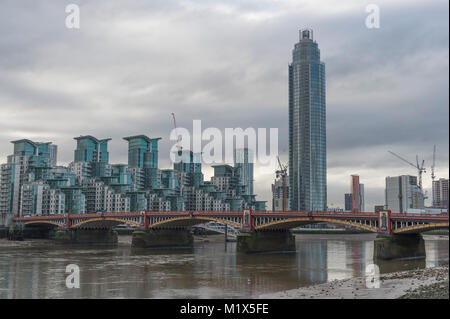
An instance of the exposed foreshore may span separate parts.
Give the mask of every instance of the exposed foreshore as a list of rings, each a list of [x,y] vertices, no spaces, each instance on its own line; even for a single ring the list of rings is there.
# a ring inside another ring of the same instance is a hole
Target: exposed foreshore
[[[341,280],[336,280],[321,284],[310,286],[274,293],[260,295],[258,298],[269,299],[395,299],[399,298],[448,299],[449,296],[448,265],[447,266],[381,274],[379,280],[379,288],[368,288],[366,282],[366,277],[358,277]],[[369,286],[376,284],[369,280]]]

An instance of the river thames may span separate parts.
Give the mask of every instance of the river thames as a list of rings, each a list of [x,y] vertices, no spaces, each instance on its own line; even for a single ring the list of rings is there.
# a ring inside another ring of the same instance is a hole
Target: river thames
[[[254,254],[248,255],[236,253],[236,243],[225,243],[220,236],[213,236],[197,239],[193,249],[156,250],[131,249],[129,236],[120,236],[119,245],[115,247],[86,246],[84,247],[56,245],[49,241],[20,242],[20,244],[4,241],[0,243],[0,298],[202,298],[258,298],[259,295],[327,282],[332,280],[363,276],[367,266],[376,263],[382,273],[438,266],[448,264],[449,246],[448,236],[425,235],[426,259],[386,261],[373,261],[373,240],[376,236],[371,234],[349,235],[296,235],[297,252],[293,253]],[[70,264],[77,264],[80,270],[80,288],[66,288],[66,266]]]

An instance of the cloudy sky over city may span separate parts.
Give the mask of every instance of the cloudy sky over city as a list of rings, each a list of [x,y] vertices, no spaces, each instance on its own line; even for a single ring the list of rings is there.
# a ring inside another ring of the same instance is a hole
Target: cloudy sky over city
[[[449,96],[449,4],[447,0],[418,1],[406,0],[373,1],[343,0],[335,7],[335,1],[272,0],[201,1],[139,0],[120,1],[0,0],[0,162],[4,162],[13,149],[9,141],[24,138],[58,144],[58,164],[65,165],[72,161],[76,142],[73,138],[80,135],[92,135],[98,138],[112,138],[109,149],[111,163],[127,163],[127,143],[121,137],[139,134],[160,138],[160,167],[170,168],[169,151],[174,143],[168,139],[173,125],[170,113],[176,113],[178,126],[192,129],[192,120],[201,119],[203,128],[279,128],[279,155],[284,163],[288,161],[288,66],[294,44],[298,41],[298,29],[312,27],[326,66],[327,96],[328,206],[343,207],[344,194],[350,190],[350,174],[359,174],[366,191],[366,210],[373,210],[373,205],[384,203],[385,176],[418,173],[415,169],[387,152],[391,150],[414,162],[417,154],[425,160],[424,184],[431,196],[430,168],[434,143],[437,147],[436,176],[448,178]],[[271,206],[271,186],[276,166],[257,165],[255,169],[255,192]],[[80,29],[69,29],[65,27],[66,5],[74,3],[80,6]],[[380,9],[380,29],[366,28],[366,5],[376,3]],[[205,176],[208,180],[213,170],[205,164]]]

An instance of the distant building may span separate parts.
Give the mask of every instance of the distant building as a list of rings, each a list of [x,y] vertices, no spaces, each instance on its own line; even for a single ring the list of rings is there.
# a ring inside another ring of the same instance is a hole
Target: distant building
[[[50,167],[55,167],[57,164],[57,145],[53,145],[51,142],[41,143],[38,142],[34,144],[36,144],[38,148],[38,155],[45,158],[48,158],[48,163]]]
[[[60,189],[64,193],[65,201],[65,212],[73,214],[82,214],[86,213],[86,198],[84,193],[83,195],[83,189],[80,187],[73,186],[69,187],[64,187]]]
[[[109,154],[107,149],[108,143],[111,139],[109,138],[100,140],[92,136],[89,135],[85,136],[81,136],[73,138],[77,141],[77,147],[74,152],[74,162],[102,162],[109,163]]]
[[[360,212],[360,193],[359,180],[359,176],[357,175],[351,175],[351,184],[352,204],[352,212]]]
[[[352,195],[351,193],[347,193],[346,195],[345,193],[345,211],[352,211]]]
[[[158,168],[158,141],[162,138],[150,138],[144,135],[135,135],[137,136],[123,137],[124,140],[128,141],[128,166],[131,168]]]
[[[386,177],[385,199],[386,209],[393,212],[406,213],[408,209],[424,209],[424,197],[422,191],[417,184],[417,176],[403,175],[402,176],[390,177]]]
[[[28,211],[32,209],[42,212],[43,188],[48,187],[43,185],[29,184],[38,180],[51,179],[51,172],[57,161],[56,154],[56,146],[49,143],[34,142],[27,139],[12,141],[14,145],[14,154],[7,156],[7,163],[0,166],[0,226],[8,226],[13,216],[19,216],[22,211]],[[23,206],[22,201],[23,194],[25,202]]]
[[[352,212],[362,212],[365,210],[364,193],[364,184],[360,184],[358,175],[351,175],[351,190],[352,200],[351,198],[352,206]]]
[[[158,142],[160,138],[150,138],[144,135],[138,135],[123,138],[128,142],[128,164],[109,164],[108,139],[100,140],[90,135],[76,137],[77,144],[74,153],[74,160],[66,167],[57,165],[57,147],[51,143],[34,142],[26,139],[14,141],[14,154],[7,156],[7,163],[0,165],[0,227],[9,226],[14,216],[69,214],[80,214],[98,212],[123,212],[149,210],[154,211],[224,211],[248,209],[259,211],[266,211],[266,202],[256,200],[256,196],[253,192],[253,153],[246,149],[235,150],[235,165],[219,165],[214,167],[214,175],[209,182],[204,180],[200,155],[187,150],[178,151],[181,161],[175,162],[172,169],[158,169]]]
[[[433,207],[436,208],[449,208],[449,179],[446,179],[442,178],[436,181],[433,181],[432,187]]]
[[[384,210],[384,205],[375,205],[374,207],[374,211],[377,212]]]
[[[361,212],[364,212],[365,210],[365,197],[364,184],[360,184],[359,187],[360,198],[360,202],[359,207]]]
[[[256,195],[248,193],[252,191],[253,186],[253,181],[250,181],[250,176],[253,177],[253,165],[248,167],[245,159],[243,163],[235,163],[234,167],[230,165],[214,165],[214,175],[211,179],[211,184],[215,186],[218,192],[216,196],[222,193],[223,198],[229,206],[231,210],[253,209],[256,210],[266,210],[266,201],[256,201]]]
[[[88,135],[73,138],[77,141],[77,147],[74,152],[74,161],[68,165],[71,173],[76,175],[77,183],[82,185],[86,180],[87,178],[94,177],[105,177],[111,175],[111,166],[109,163],[108,143],[111,139],[109,138],[100,140],[92,136]]]
[[[238,179],[238,183],[243,186],[243,195],[253,195],[253,173],[254,159],[254,155],[253,151],[246,148],[243,149],[236,149],[234,152],[234,161],[235,165],[236,175]]]
[[[289,198],[289,180],[288,176],[284,176],[281,174],[276,176],[276,178],[272,187],[272,211],[290,211]]]
[[[406,213],[409,214],[436,214],[447,213],[449,209],[445,208],[430,208],[426,207],[422,209],[407,209]]]
[[[68,169],[71,173],[75,175],[77,184],[83,184],[85,180],[91,177],[91,163],[87,162],[71,162],[68,167]]]

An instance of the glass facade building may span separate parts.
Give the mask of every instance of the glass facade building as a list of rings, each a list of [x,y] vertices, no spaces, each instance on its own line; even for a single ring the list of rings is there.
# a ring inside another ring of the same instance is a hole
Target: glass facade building
[[[291,210],[298,211],[308,210],[313,211],[322,211],[327,209],[326,160],[326,98],[325,65],[320,60],[320,51],[317,43],[313,39],[312,29],[300,30],[300,40],[295,45],[292,55],[292,62],[289,66],[289,166],[290,206]]]
[[[109,154],[107,150],[108,141],[111,140],[110,138],[99,140],[92,136],[82,136],[74,138],[77,142],[77,147],[74,153],[74,158],[75,162],[102,162],[109,163]]]
[[[236,149],[234,153],[234,159],[236,174],[238,176],[239,184],[243,186],[243,195],[253,195],[253,182],[254,160],[254,151],[247,148],[242,149]]]
[[[67,166],[57,166],[57,147],[49,142],[35,142],[25,139],[14,141],[14,154],[7,156],[7,163],[0,165],[0,228],[9,226],[14,216],[49,215],[68,213],[75,214],[102,212],[125,212],[146,210],[155,211],[223,211],[249,209],[265,210],[265,202],[256,200],[253,190],[253,161],[249,151],[245,149],[236,152],[235,158],[237,162],[234,167],[229,165],[214,168],[215,176],[211,177],[211,181],[205,181],[202,171],[201,154],[186,150],[180,150],[179,155],[181,161],[173,164],[173,169],[158,169],[158,142],[161,138],[150,138],[144,135],[137,135],[124,138],[128,143],[128,164],[109,164],[108,139],[100,140],[90,135],[76,137],[77,145],[74,154],[74,161]]]
[[[138,136],[123,137],[124,140],[128,141],[128,167],[147,168],[158,168],[158,141],[162,138],[150,138],[144,135],[136,135]]]

